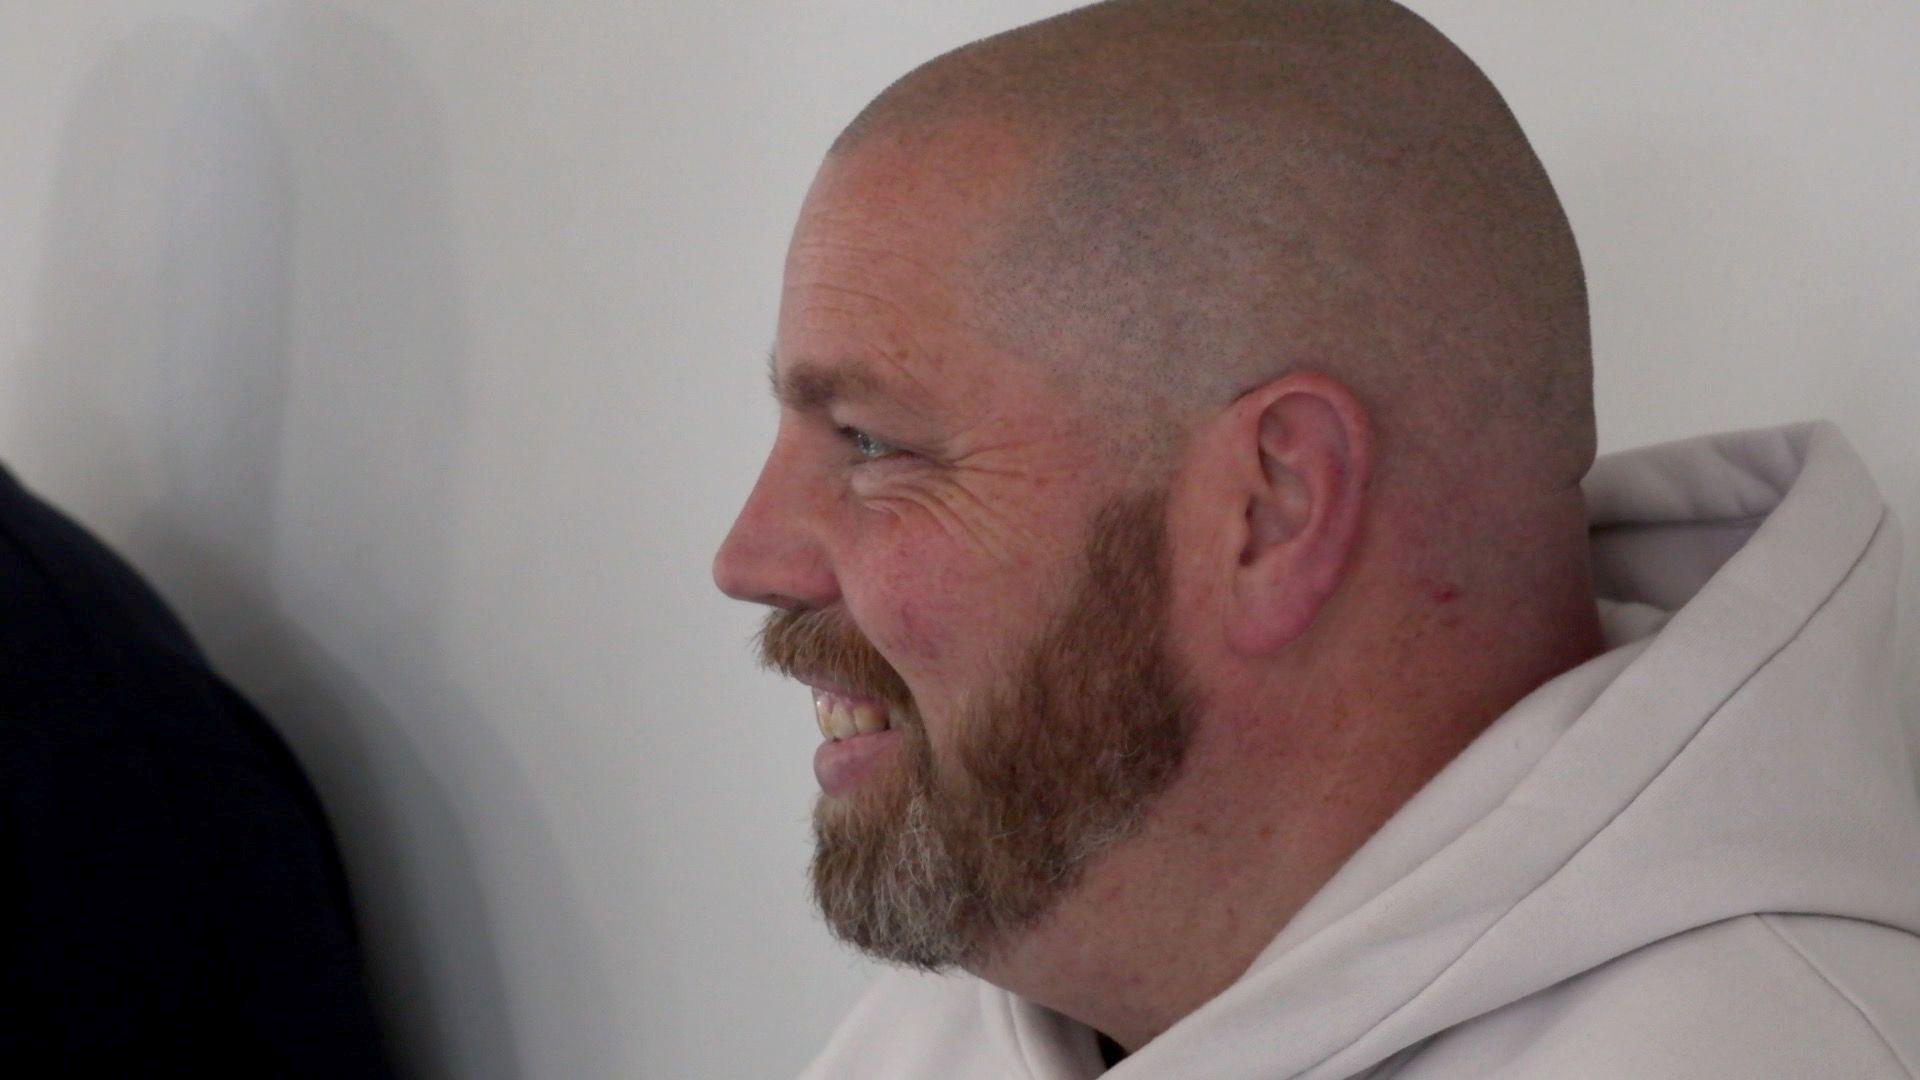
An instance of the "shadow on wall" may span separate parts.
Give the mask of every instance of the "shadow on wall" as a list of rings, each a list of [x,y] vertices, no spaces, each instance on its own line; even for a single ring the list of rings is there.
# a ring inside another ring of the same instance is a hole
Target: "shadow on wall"
[[[350,873],[379,1006],[400,1064],[414,1076],[513,1077],[523,1073],[498,925],[506,894],[539,896],[518,955],[540,955],[590,998],[602,988],[574,893],[532,792],[492,721],[450,681],[442,634],[463,408],[464,304],[436,101],[393,42],[368,21],[307,4],[278,3],[258,10],[236,36],[199,22],[152,23],[117,43],[88,77],[71,106],[52,189],[34,332],[10,394],[9,453],[27,482],[107,535],[180,611],[216,664],[269,714],[305,765],[330,812]],[[613,1073],[613,1035],[583,1016],[557,1034],[582,1075]]]

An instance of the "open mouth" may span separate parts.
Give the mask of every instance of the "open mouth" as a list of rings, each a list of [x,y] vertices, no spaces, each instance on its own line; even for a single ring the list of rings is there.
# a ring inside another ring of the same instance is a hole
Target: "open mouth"
[[[849,698],[832,691],[815,688],[815,710],[824,740],[817,748],[814,759],[814,772],[823,792],[834,798],[849,796],[878,768],[900,741],[900,733],[892,727],[888,706],[873,700]]]
[[[847,739],[857,735],[874,733],[889,730],[892,726],[890,713],[886,705],[878,701],[850,698],[829,690],[814,688],[814,704],[817,721],[822,735],[832,742]]]

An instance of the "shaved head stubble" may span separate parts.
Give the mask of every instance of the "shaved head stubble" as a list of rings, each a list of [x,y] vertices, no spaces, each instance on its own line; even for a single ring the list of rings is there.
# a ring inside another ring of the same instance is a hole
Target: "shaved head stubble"
[[[1011,663],[1008,677],[944,723],[953,750],[939,759],[902,680],[857,631],[826,611],[775,611],[758,635],[762,664],[792,676],[821,676],[893,706],[902,738],[896,764],[839,802],[821,796],[814,813],[815,850],[810,873],[814,898],[834,936],[879,959],[929,970],[977,965],[1071,890],[1087,862],[1139,830],[1152,798],[1178,774],[1197,708],[1166,645],[1165,493],[1116,496],[1093,515],[1079,579],[1042,633]]]
[[[974,42],[929,61],[890,85],[849,124],[829,153],[844,157],[887,142],[933,158],[957,127],[984,123],[1029,144],[1022,194],[1000,209],[1000,224],[958,262],[969,326],[1049,372],[1102,416],[1133,457],[1161,469],[1177,456],[1184,431],[1248,389],[1297,370],[1322,370],[1355,391],[1385,437],[1381,477],[1443,509],[1474,493],[1447,490],[1463,465],[1530,501],[1563,501],[1593,461],[1592,374],[1585,280],[1572,230],[1549,177],[1504,99],[1477,65],[1423,18],[1390,0],[1107,0]],[[965,161],[945,182],[966,188]]]

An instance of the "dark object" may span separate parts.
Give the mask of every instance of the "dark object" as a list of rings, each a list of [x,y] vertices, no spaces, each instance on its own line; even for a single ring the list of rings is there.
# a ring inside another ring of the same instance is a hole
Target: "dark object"
[[[211,670],[179,622],[130,567],[0,469],[0,1059],[8,1076],[136,1076],[361,1077],[390,1075],[368,999],[346,882],[322,808],[290,752],[257,711]]]

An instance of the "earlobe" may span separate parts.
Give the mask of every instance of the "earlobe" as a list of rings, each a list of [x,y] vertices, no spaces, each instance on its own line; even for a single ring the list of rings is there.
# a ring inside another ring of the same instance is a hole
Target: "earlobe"
[[[1266,384],[1237,402],[1244,467],[1242,493],[1243,518],[1240,550],[1229,591],[1228,640],[1236,650],[1248,655],[1272,655],[1305,632],[1343,579],[1358,538],[1371,452],[1370,426],[1365,411],[1344,384],[1318,373],[1297,373]]]

